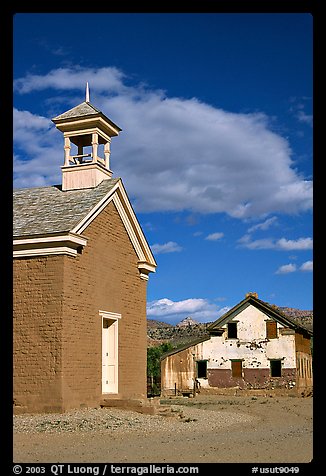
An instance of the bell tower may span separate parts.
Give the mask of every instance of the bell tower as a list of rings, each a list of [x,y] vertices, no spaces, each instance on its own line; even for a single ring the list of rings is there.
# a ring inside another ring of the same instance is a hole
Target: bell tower
[[[94,188],[104,180],[110,179],[112,175],[110,168],[110,148],[111,138],[118,135],[121,129],[100,111],[90,103],[89,94],[89,87],[87,82],[86,87],[86,96],[85,101],[75,107],[52,119],[57,128],[64,134],[64,165],[61,167],[62,171],[62,189],[63,191],[87,188]],[[72,151],[72,144],[77,148],[76,153]],[[99,156],[101,147],[103,151],[102,157]]]

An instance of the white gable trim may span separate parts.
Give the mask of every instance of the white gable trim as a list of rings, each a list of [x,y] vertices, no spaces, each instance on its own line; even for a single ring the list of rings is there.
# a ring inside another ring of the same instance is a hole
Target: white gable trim
[[[81,234],[84,230],[96,217],[105,207],[113,198],[113,193],[117,190],[119,183],[119,181],[96,205],[75,227],[70,231],[77,234]]]
[[[81,234],[112,200],[124,225],[139,260],[138,268],[139,268],[142,279],[148,279],[148,272],[154,272],[157,265],[135,214],[133,210],[121,180],[119,180],[116,185],[112,188],[102,200],[98,202],[94,208],[71,230],[74,233]]]

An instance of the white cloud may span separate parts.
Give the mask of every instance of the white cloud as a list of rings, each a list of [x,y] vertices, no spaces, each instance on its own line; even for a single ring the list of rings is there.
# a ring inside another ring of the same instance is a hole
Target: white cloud
[[[305,261],[298,269],[296,265],[292,263],[281,266],[280,266],[276,272],[276,274],[286,274],[298,271],[305,272],[312,272],[313,270],[313,261]]]
[[[205,239],[205,240],[214,241],[220,240],[224,235],[225,234],[221,232],[217,232],[215,233],[209,234]]]
[[[158,300],[148,303],[148,315],[155,316],[165,316],[173,314],[186,313],[192,313],[204,308],[207,306],[207,301],[204,299],[197,299],[197,298],[180,301],[175,302],[166,298]]]
[[[185,317],[189,315],[199,322],[206,322],[215,320],[229,310],[229,307],[225,307],[221,308],[217,305],[212,303],[205,299],[199,298],[193,298],[180,301],[173,301],[164,297],[163,299],[155,300],[148,303],[147,308],[147,316],[150,318],[164,318],[177,322]]]
[[[300,271],[307,272],[312,272],[313,270],[313,261],[307,261],[303,263],[300,267]]]
[[[109,91],[112,93],[119,93],[130,89],[122,84],[125,76],[122,71],[114,67],[92,68],[84,68],[77,66],[72,68],[60,68],[52,70],[47,74],[43,75],[28,74],[24,77],[14,80],[14,90],[22,95],[34,91],[39,91],[51,88],[58,90],[65,90],[70,91],[73,89],[85,89],[86,81],[91,82],[92,91]]]
[[[20,111],[14,108],[13,115],[13,132],[15,145],[14,164],[14,179],[16,187],[41,186],[61,183],[61,171],[60,167],[63,161],[63,146],[61,138],[56,132],[50,120],[42,116],[32,114],[28,111]]]
[[[309,106],[311,102],[311,98],[309,97],[294,97],[290,98],[291,106],[289,110],[294,117],[300,122],[308,125],[312,127],[313,125],[313,115],[311,114],[307,114],[305,111],[306,106]]]
[[[246,234],[241,238],[238,241],[241,247],[244,247],[248,249],[269,249],[289,251],[292,250],[309,250],[313,248],[313,241],[311,237],[304,238],[300,238],[296,240],[290,240],[283,238],[277,240],[270,238],[261,239],[253,240],[252,239],[250,234]]]
[[[280,266],[276,272],[276,274],[287,274],[295,272],[297,269],[295,264],[291,263],[288,264]]]
[[[313,116],[305,113],[304,111],[300,110],[299,112],[298,110],[297,116],[296,116],[300,123],[301,122],[307,124],[311,126],[313,125]]]
[[[182,251],[182,247],[175,242],[171,241],[168,242],[163,244],[155,244],[151,245],[151,249],[153,253],[157,255],[160,254],[176,252]]]
[[[308,250],[313,248],[313,242],[312,238],[300,238],[296,240],[288,240],[284,238],[282,238],[276,242],[276,248],[284,250]]]
[[[211,213],[224,212],[233,217],[248,218],[276,212],[295,213],[312,208],[312,182],[304,180],[293,168],[290,145],[287,140],[269,129],[268,117],[262,113],[231,113],[204,103],[195,98],[187,99],[166,96],[162,90],[152,90],[143,84],[131,85],[128,77],[118,68],[88,68],[75,67],[54,69],[45,75],[28,75],[16,80],[14,84],[17,95],[50,88],[72,92],[76,89],[83,91],[83,98],[86,81],[90,82],[91,102],[123,129],[119,137],[112,141],[111,165],[115,176],[122,176],[136,210],[142,212],[187,210],[199,213]],[[52,183],[54,168],[60,176],[59,164],[63,157],[63,140],[61,136],[62,155],[60,152],[60,132],[48,129],[45,136],[50,139],[46,156],[42,152],[44,125],[41,121],[38,129],[30,129],[26,118],[25,125],[35,149],[33,156],[28,149],[25,154],[33,160],[29,167],[15,168],[15,187],[23,183],[32,186],[41,178],[48,184]],[[17,164],[21,164],[27,157],[19,157]],[[25,134],[24,121],[20,126],[20,131]],[[57,97],[56,106],[61,103]]]
[[[273,216],[273,217],[267,219],[263,222],[254,225],[248,229],[248,233],[251,233],[258,230],[266,230],[271,227],[271,226],[277,222],[277,217]]]

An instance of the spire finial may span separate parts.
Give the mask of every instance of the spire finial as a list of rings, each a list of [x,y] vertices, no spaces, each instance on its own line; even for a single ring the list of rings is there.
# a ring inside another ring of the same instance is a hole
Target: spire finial
[[[90,102],[89,88],[89,84],[87,81],[86,83],[86,102]]]

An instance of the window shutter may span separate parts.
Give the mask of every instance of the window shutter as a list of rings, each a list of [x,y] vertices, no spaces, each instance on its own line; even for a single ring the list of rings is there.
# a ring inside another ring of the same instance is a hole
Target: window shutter
[[[277,338],[277,322],[275,321],[266,321],[266,336],[268,339],[272,339]]]

